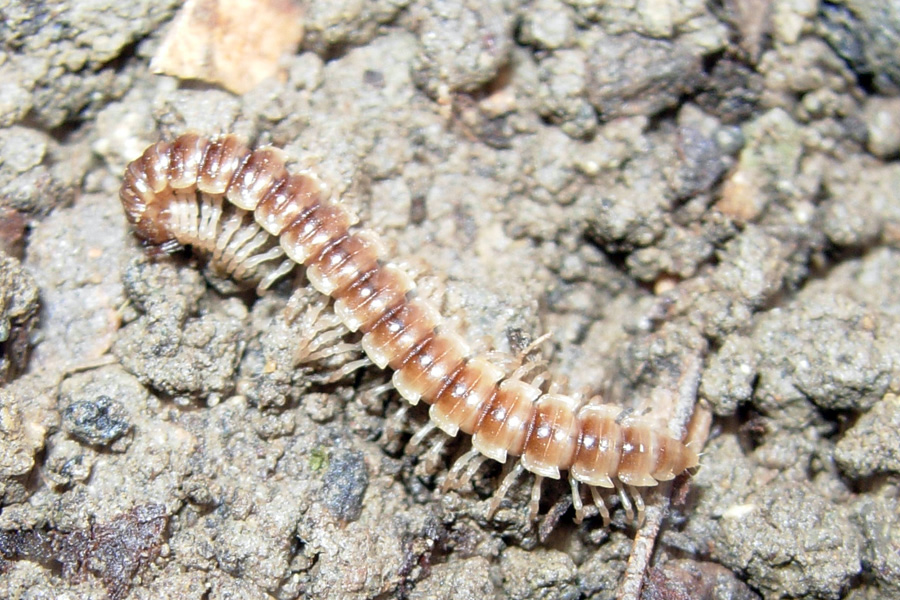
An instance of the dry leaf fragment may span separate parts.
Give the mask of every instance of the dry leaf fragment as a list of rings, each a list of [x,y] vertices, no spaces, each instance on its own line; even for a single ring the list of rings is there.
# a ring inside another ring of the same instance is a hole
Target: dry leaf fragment
[[[280,56],[295,51],[303,37],[303,13],[298,3],[292,0],[188,0],[182,8],[150,64],[154,72],[171,75],[184,79],[196,79],[219,84],[231,91],[240,94],[249,91],[264,79],[276,73]]]

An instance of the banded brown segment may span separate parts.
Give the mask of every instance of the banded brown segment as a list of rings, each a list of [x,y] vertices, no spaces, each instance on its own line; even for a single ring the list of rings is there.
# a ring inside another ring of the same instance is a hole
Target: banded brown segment
[[[456,334],[443,332],[431,336],[407,355],[402,365],[394,373],[392,379],[393,384],[406,399],[415,405],[420,399],[431,405],[439,389],[462,368],[470,350],[465,342]]]
[[[205,138],[193,133],[188,133],[177,138],[169,147],[168,176],[168,184],[173,190],[184,191],[192,191],[196,189],[205,152],[209,143]]]
[[[623,442],[621,429],[615,420],[620,412],[618,408],[607,405],[589,405],[582,408],[578,414],[581,429],[579,442],[574,462],[571,468],[572,475],[578,480],[590,486],[613,488],[621,455]]]
[[[280,244],[291,259],[300,264],[306,264],[328,245],[334,243],[347,234],[351,223],[351,219],[348,213],[340,207],[327,204],[320,199],[305,207],[293,221],[285,227],[279,237]]]
[[[334,296],[338,290],[346,290],[359,278],[361,273],[368,273],[377,268],[379,258],[382,254],[382,247],[378,239],[372,233],[364,232],[342,237],[339,242],[333,245],[318,259],[311,262],[307,268],[307,276],[314,287],[323,293]]]
[[[544,394],[535,403],[532,421],[528,426],[528,434],[521,460],[526,469],[535,474],[559,480],[561,469],[568,470],[572,465],[577,447],[581,428],[575,413],[577,406],[574,398],[556,394]]]
[[[376,266],[362,275],[356,281],[332,293],[335,300],[335,311],[344,323],[351,331],[364,330],[381,319],[387,311],[405,300],[408,292],[414,288],[413,283],[406,273],[390,264],[385,266]]]
[[[120,192],[120,197],[126,217],[139,237],[154,245],[162,245],[171,239],[163,214],[172,194],[168,179],[169,145],[163,141],[148,147],[140,157],[128,165]]]
[[[475,357],[468,361],[436,394],[429,411],[430,419],[449,435],[455,436],[460,429],[467,434],[473,434],[486,408],[490,406],[498,390],[498,384],[504,373],[494,365],[481,358]]]
[[[266,195],[270,191],[280,186],[286,178],[287,174],[282,152],[274,148],[266,147],[249,153],[244,159],[238,158],[242,152],[236,151],[234,160],[226,163],[226,168],[231,168],[235,171],[225,192],[226,198],[234,205],[244,210],[255,211],[259,203]]]
[[[285,228],[297,220],[310,207],[322,200],[321,189],[316,178],[306,174],[290,174],[275,185],[271,186],[258,204],[253,214],[257,221],[267,232],[275,236],[280,235]]]
[[[251,154],[248,148],[242,144],[236,136],[229,135],[214,140],[209,143],[203,156],[197,183],[198,189],[202,192],[214,195],[224,195],[231,184],[236,172],[242,168]]]
[[[378,319],[367,326],[362,341],[363,349],[375,364],[381,368],[389,367],[395,370],[402,366],[411,352],[435,334],[435,330],[441,321],[438,311],[427,301],[417,298],[408,301],[404,299],[389,309]]]
[[[473,436],[473,446],[482,454],[498,462],[504,463],[508,455],[518,456],[522,454],[528,433],[528,427],[532,424],[534,416],[534,402],[542,394],[539,389],[522,381],[507,379],[500,383],[497,393],[493,395],[490,404],[483,409],[483,413],[475,428]]]
[[[616,476],[619,480],[627,485],[640,486],[655,486],[658,482],[649,474],[655,469],[657,436],[649,426],[639,422],[622,425],[622,436],[623,442],[620,460]]]

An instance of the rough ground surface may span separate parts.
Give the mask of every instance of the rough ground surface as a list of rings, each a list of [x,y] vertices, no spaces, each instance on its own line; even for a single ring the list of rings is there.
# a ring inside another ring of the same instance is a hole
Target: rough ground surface
[[[0,396],[0,598],[29,598],[614,598],[635,534],[619,509],[608,531],[594,518],[576,527],[567,512],[544,543],[524,515],[527,489],[514,490],[493,521],[483,515],[500,469],[485,469],[461,493],[438,494],[447,465],[466,445],[448,445],[435,474],[402,450],[424,413],[395,417],[401,401],[381,390],[386,375],[356,363],[360,348],[315,296],[284,283],[264,297],[227,292],[188,254],[153,261],[130,235],[116,197],[122,170],[147,144],[190,128],[209,133],[234,131],[258,143],[274,143],[317,172],[419,278],[420,288],[463,325],[473,346],[511,356],[545,331],[553,335],[542,348],[554,377],[572,391],[651,411],[665,423],[692,359],[702,364],[698,400],[717,414],[699,471],[671,507],[644,585],[643,598],[888,598],[900,595],[898,535],[900,332],[900,11],[896,4],[869,0],[602,1],[598,0],[387,0],[308,3],[302,49],[282,61],[280,74],[240,97],[209,86],[153,75],[148,64],[179,3],[87,1],[0,3],[0,285]],[[567,489],[549,485],[544,512]]]

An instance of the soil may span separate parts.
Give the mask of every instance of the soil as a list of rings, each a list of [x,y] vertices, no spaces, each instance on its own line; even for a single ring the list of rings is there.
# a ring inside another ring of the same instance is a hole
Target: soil
[[[180,2],[87,0],[7,1],[0,11],[0,598],[595,598],[900,598],[900,435],[900,95],[900,6],[871,0],[813,1],[393,0],[304,2],[302,46],[279,61],[277,73],[241,96],[207,83],[154,74],[151,66]],[[185,131],[238,133],[253,143],[281,146],[298,166],[310,169],[388,245],[393,260],[416,274],[420,290],[465,330],[469,343],[511,369],[529,343],[549,331],[539,351],[555,384],[586,399],[596,396],[654,416],[681,434],[684,410],[709,410],[715,416],[697,473],[643,496],[649,506],[667,507],[641,593],[620,588],[637,530],[617,505],[609,529],[596,516],[576,525],[564,503],[569,486],[546,482],[541,521],[527,520],[528,484],[517,487],[492,520],[484,515],[502,470],[485,466],[463,490],[440,493],[442,478],[469,440],[449,443],[430,461],[403,448],[428,417],[420,406],[405,411],[386,374],[360,361],[359,339],[337,325],[330,307],[298,277],[258,297],[207,274],[197,256],[150,256],[128,229],[117,195],[124,167],[149,144]]]

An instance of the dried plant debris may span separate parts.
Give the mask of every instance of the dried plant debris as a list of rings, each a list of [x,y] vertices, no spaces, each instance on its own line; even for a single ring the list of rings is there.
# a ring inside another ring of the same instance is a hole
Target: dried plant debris
[[[123,599],[130,590],[133,580],[158,558],[165,540],[168,517],[163,506],[155,504],[144,504],[105,523],[91,526],[87,529],[68,532],[52,529],[12,530],[0,531],[0,573],[9,568],[7,561],[22,560],[37,562],[50,569],[60,569],[64,578],[74,582],[89,575],[99,578],[106,587],[110,600]]]
[[[297,0],[187,0],[153,59],[151,67],[155,72],[171,75],[184,79],[196,79],[218,84],[235,93],[242,94],[252,89],[263,80],[277,73],[279,61],[283,55],[295,51],[303,37],[302,11]]]
[[[27,219],[24,213],[11,207],[0,206],[0,255],[4,254],[21,260],[24,248],[25,236],[27,224]]]

